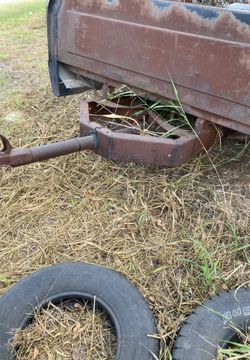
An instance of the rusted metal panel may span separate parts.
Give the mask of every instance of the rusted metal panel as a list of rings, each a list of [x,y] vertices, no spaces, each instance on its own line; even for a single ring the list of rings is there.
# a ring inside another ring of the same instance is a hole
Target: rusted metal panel
[[[56,60],[78,74],[113,85],[123,83],[138,91],[144,91],[155,97],[174,100],[173,82],[176,87],[184,106],[190,113],[218,123],[223,122],[226,126],[250,134],[250,12],[201,6],[161,0],[62,0],[54,2],[61,7],[56,16],[57,38]]]
[[[103,84],[114,86],[120,83],[126,84],[141,95],[146,93],[150,98],[175,99],[177,91],[186,112],[197,117],[194,126],[188,129],[176,129],[157,114],[136,103],[152,128],[155,126],[163,132],[170,132],[167,137],[141,134],[136,128],[107,123],[103,118],[107,109],[121,116],[133,115],[135,103],[126,103],[129,99],[119,99],[119,103],[110,103],[100,108],[96,101],[81,103],[81,137],[53,144],[25,149],[13,149],[8,140],[0,133],[0,139],[4,148],[0,152],[0,166],[18,166],[87,149],[91,149],[101,155],[113,160],[170,166],[179,166],[197,154],[210,148],[217,139],[217,130],[212,122],[250,135],[250,13],[247,8],[217,9],[213,8],[161,0],[50,0],[48,4],[49,65],[52,85],[55,95],[70,95],[93,87],[98,88]],[[139,115],[138,122],[145,121]]]

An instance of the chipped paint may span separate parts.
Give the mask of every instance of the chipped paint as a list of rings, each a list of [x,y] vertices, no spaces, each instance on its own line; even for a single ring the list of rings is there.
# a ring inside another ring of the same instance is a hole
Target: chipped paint
[[[126,21],[134,21],[139,23],[143,21],[153,26],[158,26],[179,31],[187,31],[206,36],[215,36],[223,39],[228,38],[229,40],[233,39],[250,42],[250,15],[239,11],[231,11],[230,9],[216,8],[191,4],[179,3],[162,0],[134,0],[130,2],[127,0],[85,0],[84,2],[80,0],[72,0],[67,3],[69,8],[73,8],[77,11],[81,12],[88,11],[100,16],[109,16],[113,14],[119,14],[119,19]],[[220,32],[217,31],[220,26]]]
[[[113,6],[111,5],[115,6],[119,5],[119,0],[105,0],[107,4]]]
[[[240,65],[242,65],[245,69],[246,67],[246,70],[250,72],[250,58],[249,54],[243,54],[243,55],[240,60]],[[249,77],[249,73],[245,73],[247,74],[245,75]],[[249,95],[249,104],[250,102],[250,93]],[[250,114],[250,110],[249,108],[249,112]]]
[[[62,0],[62,6],[58,21],[60,26],[58,46],[58,60],[71,67],[81,74],[99,81],[116,85],[121,82],[128,84],[131,88],[142,90],[163,98],[174,98],[174,94],[171,81],[173,80],[178,88],[183,103],[190,113],[208,119],[228,119],[235,129],[239,121],[241,130],[246,122],[247,131],[249,131],[249,102],[250,86],[247,76],[249,72],[250,46],[250,13],[233,10],[160,0]]]

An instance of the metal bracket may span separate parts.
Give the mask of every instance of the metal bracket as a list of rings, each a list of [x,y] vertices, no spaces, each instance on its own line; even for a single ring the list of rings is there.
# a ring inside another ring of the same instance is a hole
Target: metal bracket
[[[5,155],[10,154],[13,149],[13,148],[9,141],[5,136],[0,133],[0,138],[2,142],[3,147],[1,151],[0,149],[0,156],[3,155]]]
[[[154,111],[145,109],[137,99],[129,99],[125,97],[119,99],[117,103],[111,102],[105,102],[100,104],[100,99],[98,98],[91,101],[81,101],[81,118],[80,122],[81,136],[86,136],[95,130],[98,141],[98,147],[92,150],[102,156],[114,161],[131,162],[164,166],[173,167],[179,166],[194,157],[194,156],[211,148],[218,138],[218,132],[215,126],[210,122],[200,118],[196,119],[194,125],[188,129],[180,129],[170,124]],[[141,134],[136,126],[130,126],[118,124],[121,118],[133,119],[139,124],[146,118],[151,129],[158,128],[163,133],[169,133],[168,137]]]

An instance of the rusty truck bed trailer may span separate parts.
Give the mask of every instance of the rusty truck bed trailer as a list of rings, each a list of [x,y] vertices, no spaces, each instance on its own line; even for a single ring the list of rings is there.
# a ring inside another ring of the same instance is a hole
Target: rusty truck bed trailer
[[[235,4],[222,8],[217,8],[186,3],[161,0],[49,0],[47,5],[48,29],[49,66],[52,88],[56,96],[65,96],[83,92],[90,89],[100,89],[125,84],[136,93],[151,99],[160,99],[164,102],[175,100],[177,94],[186,113],[196,119],[191,131],[175,129],[157,114],[144,108],[142,104],[136,103],[141,110],[138,122],[147,120],[152,128],[156,128],[172,134],[166,138],[138,134],[132,129],[126,129],[107,122],[105,111],[115,112],[119,115],[133,116],[135,103],[128,104],[126,100],[116,103],[110,103],[104,111],[95,101],[81,103],[81,129],[79,138],[29,149],[13,149],[9,141],[1,134],[0,139],[4,145],[0,153],[0,165],[17,166],[86,149],[90,149],[109,159],[172,166],[180,165],[200,152],[210,148],[215,142],[218,132],[218,127],[227,128],[250,135],[250,5]]]
[[[92,80],[86,80],[88,85],[103,83],[114,85],[121,83],[126,84],[137,92],[146,92],[154,98],[175,99],[174,82],[184,107],[188,113],[250,135],[250,5],[244,5],[225,8],[218,8],[160,0],[53,0],[49,6],[50,70],[53,88],[56,95],[65,95],[84,90],[79,82],[74,89],[74,83],[67,85],[68,77],[63,84],[64,75],[63,70],[71,72],[73,80],[83,76]]]

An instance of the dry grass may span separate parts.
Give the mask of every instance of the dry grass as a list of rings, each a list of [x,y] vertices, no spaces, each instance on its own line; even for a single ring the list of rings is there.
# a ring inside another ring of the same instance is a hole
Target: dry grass
[[[212,294],[244,284],[250,285],[249,211],[250,205],[249,190],[250,156],[248,146],[229,141],[221,148],[215,149],[211,156],[218,171],[217,175],[207,156],[201,156],[178,169],[170,169],[129,164],[113,163],[89,152],[78,154],[20,168],[0,170],[0,295],[12,284],[31,272],[49,265],[69,261],[83,261],[103,265],[124,273],[141,291],[149,303],[156,317],[162,346],[161,360],[169,359],[168,354],[180,324],[196,305]],[[0,53],[3,47],[8,59],[0,61],[6,77],[11,79],[16,62],[20,61],[23,76],[14,87],[12,82],[6,84],[0,104],[0,127],[11,139],[15,145],[34,145],[71,137],[78,133],[79,110],[79,97],[56,99],[51,92],[46,70],[46,40],[44,35],[41,42],[33,43],[34,53],[39,52],[39,66],[25,61],[26,48],[23,44],[16,48],[20,60],[11,56],[12,47],[8,48],[3,29],[0,25]],[[30,349],[33,354],[36,348],[42,355],[45,348],[51,348],[54,337],[48,334],[56,328],[43,331],[44,340]],[[26,25],[32,28],[37,21],[31,17]],[[15,32],[20,27],[20,32],[23,25],[16,23]],[[30,330],[37,337],[36,327]],[[59,351],[72,351],[67,343],[68,348]],[[40,31],[45,34],[44,24]],[[35,79],[40,78],[39,87]],[[23,79],[25,86],[20,86]]]
[[[25,330],[16,332],[13,343],[14,347],[18,349],[16,356],[16,360],[34,360],[38,359],[49,360],[78,360],[82,359],[87,360],[111,360],[116,348],[116,339],[109,320],[105,314],[96,308],[96,304],[74,302],[70,301],[59,305],[50,304],[48,308],[36,313],[34,322],[28,326]]]

